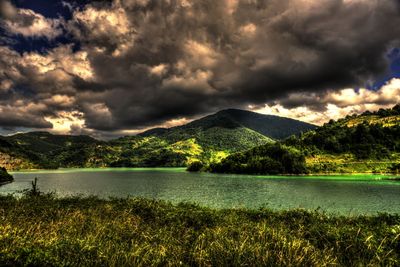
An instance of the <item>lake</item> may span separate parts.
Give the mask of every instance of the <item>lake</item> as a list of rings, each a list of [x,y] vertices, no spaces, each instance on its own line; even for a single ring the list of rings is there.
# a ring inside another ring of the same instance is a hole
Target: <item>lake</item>
[[[400,213],[400,182],[384,180],[384,175],[351,175],[329,176],[261,176],[197,173],[188,173],[184,169],[174,168],[119,168],[115,169],[67,169],[20,172],[13,172],[14,182],[0,187],[0,194],[15,193],[24,189],[30,188],[30,183],[35,177],[39,177],[38,186],[42,192],[56,192],[58,196],[83,195],[96,195],[100,197],[142,197],[167,200],[175,203],[184,201],[191,202],[214,208],[255,208],[266,207],[279,210],[285,209],[302,208],[310,210],[318,209],[329,213],[346,215],[375,214],[379,212]]]

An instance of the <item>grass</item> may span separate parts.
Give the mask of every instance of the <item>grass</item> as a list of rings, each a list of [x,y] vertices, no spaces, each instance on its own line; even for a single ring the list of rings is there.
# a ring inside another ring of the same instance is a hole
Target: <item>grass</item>
[[[344,120],[340,123],[344,126],[350,127],[354,127],[358,125],[363,123],[367,123],[371,125],[378,124],[380,124],[385,127],[392,127],[398,125],[400,125],[400,116],[396,115],[383,117],[376,115],[365,115],[363,116],[359,116],[355,118]]]
[[[322,154],[311,156],[306,157],[306,162],[307,166],[311,172],[315,174],[322,173],[338,173],[336,174],[345,173],[391,173],[391,167],[395,164],[399,162],[400,155],[397,153],[392,153],[391,157],[395,160],[384,160],[364,159],[362,160],[356,159],[354,155],[350,153],[344,153],[342,154]]]
[[[78,197],[56,198],[52,195],[26,196],[19,198],[8,196],[0,196],[0,265],[58,266],[200,266],[326,266],[330,265],[349,266],[379,265],[384,266],[400,266],[400,215],[383,214],[369,217],[332,217],[319,213],[300,210],[275,212],[267,209],[255,210],[236,209],[216,210],[185,203],[174,205],[167,202],[137,198],[133,199],[112,199],[106,200],[93,197],[82,198]]]

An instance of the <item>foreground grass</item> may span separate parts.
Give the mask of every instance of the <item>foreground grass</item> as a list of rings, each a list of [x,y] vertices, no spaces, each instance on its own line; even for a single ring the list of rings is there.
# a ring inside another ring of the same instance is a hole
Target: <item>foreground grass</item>
[[[96,198],[81,198],[77,197],[57,199],[47,195],[26,197],[18,199],[11,196],[0,197],[0,265],[61,266],[124,266],[128,265],[141,266],[157,265],[210,266],[232,266],[243,265],[252,266],[273,265],[296,266],[316,266],[337,265],[350,266],[371,265],[400,266],[400,215],[383,215],[371,217],[332,217],[315,212],[296,211],[278,212],[267,210],[214,210],[190,204],[173,205],[166,202],[142,199],[117,199],[103,200]]]

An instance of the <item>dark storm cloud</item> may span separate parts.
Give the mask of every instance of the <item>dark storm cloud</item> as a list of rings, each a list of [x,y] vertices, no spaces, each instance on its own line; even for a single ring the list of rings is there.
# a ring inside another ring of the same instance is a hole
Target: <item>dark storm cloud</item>
[[[292,92],[319,92],[351,86],[361,86],[386,70],[387,64],[385,53],[392,47],[398,44],[400,19],[397,1],[338,1],[243,1],[229,6],[229,1],[124,1],[107,9],[117,13],[123,10],[129,23],[129,31],[102,32],[95,23],[85,21],[85,15],[76,20],[82,32],[89,33],[79,37],[91,51],[95,46],[103,49],[104,53],[92,52],[90,58],[99,83],[95,90],[107,90],[105,102],[113,120],[106,128],[123,128],[157,123],[180,116],[190,116],[230,106],[242,106],[246,104],[261,104],[280,99],[289,107],[304,104],[301,99],[286,98]],[[163,63],[169,68],[161,77],[149,74],[148,69]],[[102,128],[101,117],[88,118],[88,125],[95,128]],[[128,48],[116,56],[111,55],[125,44]],[[92,12],[104,10],[97,4]],[[171,86],[164,85],[175,78],[176,82]],[[199,71],[210,75],[199,76]],[[318,105],[308,98],[309,104]]]
[[[160,124],[170,119],[189,117],[212,112],[224,108],[279,103],[289,108],[306,105],[315,110],[322,110],[326,103],[321,102],[325,93],[349,87],[360,87],[384,73],[389,65],[386,55],[392,48],[400,45],[400,8],[397,0],[366,1],[362,0],[324,0],[320,1],[298,0],[219,1],[205,0],[197,1],[175,0],[121,0],[112,2],[94,2],[74,11],[72,18],[63,25],[72,39],[81,44],[82,57],[77,57],[71,49],[64,49],[46,56],[57,66],[39,74],[35,64],[43,64],[40,60],[35,63],[15,66],[18,74],[10,80],[15,84],[20,83],[29,84],[37,94],[31,98],[42,103],[48,103],[52,95],[59,94],[72,98],[70,105],[63,106],[58,101],[40,111],[53,117],[61,110],[82,112],[87,128],[104,131],[133,129]],[[68,58],[69,65],[63,64],[63,57]],[[3,14],[14,14],[12,8]]]
[[[37,114],[28,114],[24,113],[16,114],[14,110],[12,109],[7,111],[2,110],[2,115],[0,118],[0,125],[3,127],[8,127],[8,128],[12,127],[41,128],[51,128],[52,124],[49,122],[43,119]]]

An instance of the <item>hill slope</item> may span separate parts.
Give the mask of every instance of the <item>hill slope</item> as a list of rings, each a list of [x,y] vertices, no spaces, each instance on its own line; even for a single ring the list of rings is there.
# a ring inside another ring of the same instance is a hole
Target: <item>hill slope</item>
[[[307,132],[298,137],[292,137],[273,145],[266,145],[241,153],[231,155],[218,164],[211,164],[210,170],[218,172],[251,173],[297,173],[306,172],[319,173],[342,172],[400,172],[400,104],[391,109],[381,110],[377,112],[366,112],[360,115],[348,116],[335,122],[331,121],[323,126],[312,131]]]
[[[23,169],[46,168],[53,168],[62,167],[57,160],[57,157],[65,151],[72,151],[78,148],[85,147],[89,145],[95,144],[100,142],[88,136],[56,135],[51,134],[47,132],[30,132],[28,133],[21,133],[5,137],[0,137],[0,166],[10,169]]]
[[[96,140],[88,136],[55,135],[45,132],[32,132],[0,138],[0,165],[8,169],[74,167],[104,167],[185,166],[194,161],[200,161],[208,163],[218,162],[232,153],[248,150],[253,147],[274,142],[274,140],[303,132],[316,126],[294,120],[273,116],[269,116],[241,110],[229,109],[207,116],[184,125],[167,129],[163,128],[156,128],[135,136],[127,136],[106,142]]]
[[[57,151],[62,150],[71,146],[91,144],[99,142],[93,138],[89,136],[82,135],[78,136],[70,135],[54,135],[47,132],[31,132],[27,133],[19,133],[5,138],[17,144],[24,149],[30,151],[46,155],[50,155]]]
[[[177,132],[187,132],[192,135],[194,131],[205,131],[210,128],[217,127],[228,129],[243,128],[247,128],[274,140],[284,139],[292,135],[296,135],[316,128],[316,126],[311,124],[288,118],[270,115],[266,115],[244,110],[234,109],[227,109],[191,122],[185,125],[174,127],[169,129],[163,128],[158,128],[152,129],[141,134],[143,136],[155,135],[160,136],[170,136]]]
[[[316,126],[311,124],[296,120],[272,115],[266,115],[248,111],[236,109],[228,109],[216,113],[230,118],[241,125],[276,140],[284,139],[292,135],[296,135],[316,128]]]

